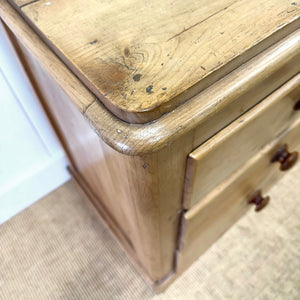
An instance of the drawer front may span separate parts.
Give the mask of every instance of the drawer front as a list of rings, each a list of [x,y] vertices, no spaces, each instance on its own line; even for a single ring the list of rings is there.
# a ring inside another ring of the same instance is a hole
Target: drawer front
[[[289,150],[300,152],[300,118],[293,125],[274,141],[267,145],[229,177],[203,198],[204,199],[183,215],[181,235],[179,242],[178,263],[179,270],[181,270],[189,265],[196,259],[236,221],[250,208],[254,210],[254,206],[247,204],[256,191],[260,190],[264,196],[270,187],[284,174],[289,171],[281,171],[279,162],[270,162],[282,145],[287,144]],[[267,213],[268,207],[264,208]],[[284,202],[284,199],[279,200]]]
[[[300,111],[295,109],[296,104],[300,98],[300,73],[273,93],[259,104],[239,118],[191,153],[188,158],[184,192],[184,205],[187,210],[194,205],[226,178],[236,170],[244,163],[253,156],[265,145],[289,127],[296,119],[300,118]]]

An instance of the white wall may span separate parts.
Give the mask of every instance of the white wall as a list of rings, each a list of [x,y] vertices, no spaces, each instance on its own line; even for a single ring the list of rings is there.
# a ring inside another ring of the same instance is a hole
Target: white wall
[[[70,177],[66,170],[67,160],[64,152],[56,137],[36,96],[29,82],[21,65],[15,55],[14,50],[10,44],[1,23],[0,26],[0,224],[4,222],[48,193],[67,181]]]

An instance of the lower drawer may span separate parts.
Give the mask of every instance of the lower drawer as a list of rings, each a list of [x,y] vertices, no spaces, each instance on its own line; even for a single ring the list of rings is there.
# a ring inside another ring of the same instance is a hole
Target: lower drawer
[[[273,141],[265,147],[228,178],[220,184],[213,190],[201,201],[183,215],[181,235],[179,239],[178,265],[179,271],[185,269],[196,259],[235,222],[250,208],[255,209],[247,203],[254,193],[261,190],[263,197],[271,185],[275,183],[286,171],[281,171],[279,162],[271,162],[272,159],[284,144],[288,144],[288,150],[300,152],[300,120],[297,120],[292,126]],[[284,199],[279,200],[284,202]],[[269,209],[266,206],[265,210]]]

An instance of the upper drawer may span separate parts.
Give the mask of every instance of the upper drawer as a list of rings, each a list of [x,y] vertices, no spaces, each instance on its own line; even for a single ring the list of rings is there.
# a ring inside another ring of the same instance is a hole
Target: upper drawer
[[[185,208],[191,207],[251,157],[276,136],[285,130],[295,119],[300,117],[300,112],[295,109],[295,105],[300,99],[300,73],[291,80],[276,91],[255,107],[221,131],[208,141],[199,147],[190,154],[188,158],[187,168],[184,192],[184,204]]]

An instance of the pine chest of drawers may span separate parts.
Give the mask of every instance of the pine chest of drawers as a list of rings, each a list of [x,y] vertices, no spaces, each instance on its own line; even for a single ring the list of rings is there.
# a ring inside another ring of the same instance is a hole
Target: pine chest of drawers
[[[239,218],[254,206],[258,212],[270,201],[265,192],[297,161],[300,145],[300,38],[299,21],[300,3],[285,0],[249,1],[242,0],[196,1],[164,1],[160,4],[141,0],[121,1],[8,0],[0,3],[1,18],[29,77],[69,157],[71,174],[84,194],[95,206],[105,222],[137,267],[156,288],[164,287],[183,271]]]

